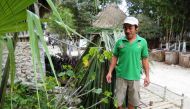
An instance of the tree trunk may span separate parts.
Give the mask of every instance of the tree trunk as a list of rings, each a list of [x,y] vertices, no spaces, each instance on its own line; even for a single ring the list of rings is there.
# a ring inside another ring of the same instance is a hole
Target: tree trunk
[[[175,50],[177,49],[177,44],[175,43],[174,51]]]
[[[178,50],[180,53],[180,46],[181,44],[179,39],[179,41]]]
[[[187,42],[183,41],[183,47],[182,52],[186,52],[186,43]]]
[[[166,50],[169,50],[169,43],[167,41],[166,46]]]

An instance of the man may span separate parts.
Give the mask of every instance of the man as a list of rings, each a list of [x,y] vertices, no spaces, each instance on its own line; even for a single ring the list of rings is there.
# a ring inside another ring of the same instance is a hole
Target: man
[[[138,20],[134,17],[128,17],[124,20],[123,29],[124,27],[125,36],[117,41],[114,48],[113,53],[113,55],[110,66],[109,71],[106,77],[108,83],[111,83],[112,73],[113,70],[116,65],[116,97],[118,101],[118,109],[122,109],[122,105],[124,101],[124,99],[126,95],[126,91],[128,90],[128,109],[134,109],[139,105],[140,99],[139,95],[140,87],[140,86],[141,66],[142,64],[144,69],[146,77],[145,76],[144,83],[144,87],[148,86],[150,82],[149,77],[149,71],[148,52],[147,41],[143,38],[136,34],[138,29]]]

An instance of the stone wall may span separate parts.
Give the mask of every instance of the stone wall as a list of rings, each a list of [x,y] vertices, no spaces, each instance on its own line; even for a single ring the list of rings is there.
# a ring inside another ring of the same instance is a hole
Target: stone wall
[[[24,41],[26,42],[17,42],[16,48],[15,51],[16,70],[15,80],[18,81],[20,81],[24,83],[25,84],[33,84],[35,82],[35,78],[32,62],[32,58],[30,46],[28,41]],[[6,61],[8,54],[7,48],[6,47],[3,51],[3,66],[5,66]],[[44,52],[41,46],[40,45],[41,57],[41,63],[42,61],[44,71],[45,71],[45,67]],[[39,80],[41,76],[40,75],[38,71],[38,78]]]

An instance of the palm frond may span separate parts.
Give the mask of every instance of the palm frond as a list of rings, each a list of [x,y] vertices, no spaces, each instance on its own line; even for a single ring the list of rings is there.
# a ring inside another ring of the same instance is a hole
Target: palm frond
[[[14,81],[16,68],[15,58],[14,51],[13,40],[9,37],[7,37],[7,46],[10,56],[9,58],[10,62],[10,68],[11,82],[11,98],[12,98],[12,94],[14,85]],[[12,107],[12,99],[11,100],[11,109]]]
[[[55,22],[64,28],[65,28],[66,31],[69,36],[72,34],[70,33],[72,33],[80,37],[85,39],[90,43],[94,44],[96,47],[97,45],[91,41],[80,34],[76,32],[76,31],[65,24],[60,15],[55,6],[51,0],[47,0],[48,3],[52,10],[53,14],[57,19],[56,21],[55,19]]]
[[[6,42],[8,50],[9,51],[6,64],[3,72],[1,84],[0,93],[0,108],[2,108],[3,107],[4,99],[6,92],[6,87],[8,82],[9,74],[11,75],[11,93],[12,93],[14,85],[15,70],[16,70],[15,62],[15,58],[14,53],[15,47],[17,40],[17,36],[13,37],[15,38],[11,37],[6,37],[7,42],[6,40]]]
[[[27,17],[26,15],[26,11],[27,7],[34,3],[37,0],[1,0],[0,5],[0,21],[4,21],[0,23],[0,34],[4,34],[10,32],[16,32],[26,30],[27,28],[26,24],[28,24],[25,21]]]

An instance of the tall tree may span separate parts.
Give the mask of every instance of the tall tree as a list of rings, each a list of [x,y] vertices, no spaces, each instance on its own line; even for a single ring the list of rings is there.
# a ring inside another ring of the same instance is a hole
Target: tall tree
[[[186,4],[189,4],[190,2],[190,1],[182,0],[139,0],[126,0],[128,4],[130,14],[144,14],[144,15],[149,17],[155,22],[157,22],[158,26],[162,27],[162,31],[160,32],[164,33],[165,41],[167,42],[175,40],[177,37],[178,36],[179,36],[179,40],[185,39],[185,34],[184,36],[185,31],[190,31],[190,27],[188,26],[190,21],[190,7]]]

